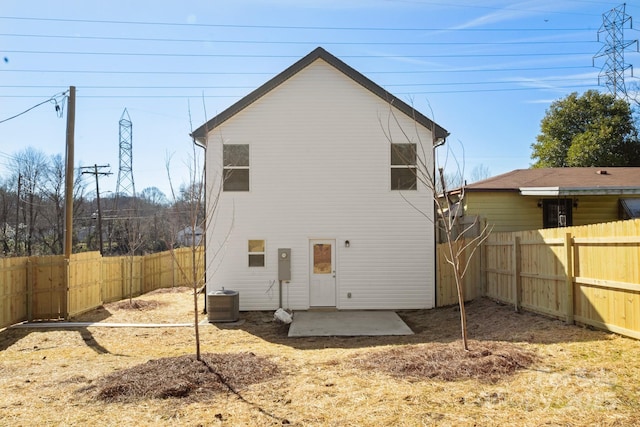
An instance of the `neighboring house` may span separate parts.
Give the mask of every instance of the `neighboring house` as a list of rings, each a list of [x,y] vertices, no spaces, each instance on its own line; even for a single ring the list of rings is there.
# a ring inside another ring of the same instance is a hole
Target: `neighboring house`
[[[487,220],[495,232],[527,230],[567,226],[574,226],[605,222],[638,217],[640,210],[640,168],[624,167],[602,167],[598,168],[537,168],[516,170],[465,186],[464,201],[464,215],[479,215]],[[459,194],[459,190],[452,195]]]
[[[433,165],[431,143],[443,144],[448,132],[322,48],[318,48],[193,132],[198,144],[206,147],[207,201],[209,209],[219,200],[212,228],[206,230],[207,266],[207,284],[209,292],[222,288],[239,291],[240,310],[268,310],[277,308],[306,309],[319,307],[343,309],[381,309],[430,308],[434,306],[434,238],[432,193],[414,176],[417,162]],[[393,147],[385,135],[391,134]]]
[[[204,230],[200,227],[196,226],[193,232],[191,225],[186,227],[178,232],[176,238],[176,242],[181,246],[197,246],[202,244],[204,234]]]

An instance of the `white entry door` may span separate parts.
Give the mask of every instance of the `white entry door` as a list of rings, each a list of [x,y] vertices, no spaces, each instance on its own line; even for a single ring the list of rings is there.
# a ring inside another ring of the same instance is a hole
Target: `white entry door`
[[[336,278],[335,255],[335,240],[310,240],[310,307],[336,307]]]

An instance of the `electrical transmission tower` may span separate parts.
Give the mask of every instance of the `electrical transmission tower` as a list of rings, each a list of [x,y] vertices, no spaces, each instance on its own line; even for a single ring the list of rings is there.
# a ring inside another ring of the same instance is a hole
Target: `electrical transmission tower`
[[[627,98],[627,93],[624,78],[628,70],[633,77],[633,69],[631,64],[625,63],[624,56],[625,51],[629,46],[636,45],[636,51],[638,51],[638,40],[624,40],[624,29],[626,24],[629,23],[629,28],[632,28],[632,23],[631,16],[625,13],[626,3],[611,10],[603,15],[603,23],[598,32],[598,41],[605,44],[593,58],[594,66],[596,58],[607,57],[598,77],[598,84],[600,84],[601,79],[605,79],[605,85],[615,97]],[[603,33],[604,40],[600,40]]]
[[[116,192],[116,198],[123,196],[136,197],[132,168],[132,123],[126,108],[125,109],[119,121],[119,168]]]

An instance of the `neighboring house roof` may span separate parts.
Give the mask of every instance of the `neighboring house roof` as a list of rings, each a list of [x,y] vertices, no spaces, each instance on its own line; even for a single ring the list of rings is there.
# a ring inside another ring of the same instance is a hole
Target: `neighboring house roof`
[[[539,196],[557,196],[587,194],[592,195],[617,194],[640,194],[640,167],[578,167],[574,168],[545,168],[519,169],[465,186],[465,191],[469,192],[480,191],[519,191],[522,195]]]
[[[402,101],[362,74],[322,48],[318,47],[311,52],[252,92],[222,112],[194,131],[191,136],[202,143],[206,142],[206,134],[268,93],[318,59],[321,59],[335,68],[359,84],[395,107],[428,129],[435,129],[436,140],[446,138],[450,133],[406,103]]]

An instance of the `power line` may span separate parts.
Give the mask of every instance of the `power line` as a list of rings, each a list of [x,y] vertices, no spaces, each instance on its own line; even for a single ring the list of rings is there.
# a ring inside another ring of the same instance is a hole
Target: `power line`
[[[321,30],[348,31],[383,31],[398,32],[405,31],[409,32],[424,31],[480,32],[559,32],[582,31],[593,31],[593,28],[482,28],[471,28],[415,27],[411,28],[395,27],[356,27],[308,26],[274,25],[236,24],[213,24],[191,23],[137,21],[100,20],[82,19],[54,18],[15,17],[13,16],[0,16],[0,19],[45,22],[59,22],[74,23],[122,25],[159,26],[217,28],[260,29],[274,30],[273,29],[314,31]]]
[[[407,93],[397,92],[394,94],[398,95],[417,95],[440,94],[467,93],[495,92],[527,91],[538,89],[551,89],[544,87],[522,87],[518,88],[501,89],[499,88],[491,89],[465,89],[461,90],[433,91],[405,92]],[[590,88],[595,85],[575,85],[561,86],[553,87],[553,89],[571,89]]]
[[[422,63],[421,59],[455,58],[463,60],[467,58],[527,58],[540,63],[546,58],[557,63],[555,58],[572,56],[581,57],[592,56],[593,52],[556,52],[551,48],[528,53],[521,51],[509,51],[508,47],[566,46],[567,51],[576,46],[589,46],[597,41],[573,40],[577,37],[584,38],[585,31],[592,35],[595,28],[482,28],[436,28],[424,27],[404,28],[393,26],[339,26],[200,24],[172,22],[150,22],[126,20],[39,18],[0,16],[0,19],[20,21],[96,24],[86,28],[108,30],[98,25],[119,25],[128,26],[126,35],[138,30],[147,32],[138,36],[104,36],[100,35],[28,34],[5,33],[0,36],[38,39],[47,38],[58,40],[101,40],[121,42],[133,41],[167,43],[213,43],[218,44],[267,46],[290,45],[394,46],[418,47],[427,46],[464,46],[470,49],[457,55],[453,49],[436,54],[427,55],[377,54],[340,54],[340,58],[355,58],[371,63],[368,59],[386,60],[384,68],[391,68],[386,65],[395,63],[394,59],[407,60],[406,62]],[[383,87],[439,87],[456,86],[457,89],[419,92],[420,94],[439,93],[456,93],[473,92],[462,88],[471,86],[502,85],[503,87],[479,89],[479,91],[489,92],[545,89],[536,87],[520,88],[508,87],[517,84],[526,84],[530,81],[479,81],[481,76],[472,76],[471,73],[538,72],[556,70],[583,70],[592,67],[586,66],[538,67],[495,67],[496,60],[487,69],[483,67],[427,70],[404,69],[396,71],[380,69],[360,72],[366,75],[417,75],[424,76],[440,73],[468,73],[469,80],[458,83],[408,83],[395,85],[382,83]],[[91,92],[82,93],[82,98],[105,99],[109,98],[170,99],[182,99],[192,97],[217,98],[238,98],[244,95],[229,94],[233,89],[246,90],[256,86],[228,85],[209,85],[187,86],[165,85],[159,86],[95,85],[83,87]],[[63,48],[56,51],[45,50],[44,46],[39,50],[13,50],[6,53],[42,55],[75,55],[115,57],[120,56],[124,57],[231,58],[240,60],[264,59],[263,63],[284,58],[300,59],[300,55],[282,54],[288,51],[277,51],[273,54],[265,54],[263,50],[252,53],[247,46],[248,55],[232,52],[209,53],[184,51],[164,52],[164,46],[157,46],[157,53],[150,49],[135,53],[128,49],[111,48],[103,53],[90,50],[67,50]],[[108,76],[113,75],[203,76],[276,75],[281,69],[271,72],[241,71],[174,71],[158,69],[142,70],[20,70],[2,69],[0,72],[90,75]],[[279,29],[289,31],[284,35],[276,36],[276,40],[267,37],[259,40],[245,35],[256,34],[249,31],[241,32],[226,31],[227,36],[221,34],[213,40],[202,37],[166,37],[168,29],[157,28],[159,38],[147,36],[152,32],[150,26],[172,26],[197,30],[197,27],[207,28],[272,30]],[[453,33],[471,33],[469,41],[422,41],[419,34],[401,34],[402,31],[412,32],[421,31],[445,31]],[[323,30],[327,40],[333,36],[329,31],[353,31],[335,41],[317,42],[305,40],[317,36],[313,34],[296,33],[300,30]],[[564,83],[556,88],[591,87],[584,85],[568,85],[581,79],[551,80],[547,78],[546,83],[554,81]],[[379,31],[379,34],[368,34],[374,41],[349,40],[360,35],[364,31]],[[501,39],[497,41],[483,41],[477,31],[483,34],[497,33]],[[565,41],[535,39],[546,37],[548,32],[572,39]],[[220,91],[209,95],[172,92],[177,90]],[[127,90],[122,96],[112,93],[101,95],[97,90]],[[490,50],[483,52],[475,46],[504,47],[503,52]],[[22,94],[2,96],[6,98],[31,98],[35,96]],[[18,89],[30,86],[0,86],[0,87]],[[402,36],[406,40],[392,40],[395,35]],[[525,37],[530,32],[530,40],[516,40]],[[119,33],[114,26],[110,34]],[[155,94],[143,91],[158,90]],[[420,54],[425,49],[414,49]],[[245,34],[236,38],[232,34]],[[230,60],[227,64],[239,64]],[[194,78],[190,83],[198,83]]]
[[[489,42],[472,41],[458,42],[430,42],[384,41],[374,42],[370,41],[364,42],[342,41],[305,41],[283,40],[278,41],[264,40],[235,40],[213,39],[186,39],[164,38],[134,37],[92,36],[83,36],[75,35],[71,36],[61,35],[27,34],[0,34],[0,37],[22,37],[54,39],[87,40],[122,41],[135,41],[171,43],[201,43],[234,44],[279,45],[303,45],[316,46],[320,45],[353,46],[379,46],[383,45],[396,46],[429,46],[452,45],[467,45],[471,46],[484,45],[490,46],[515,45],[548,45],[571,44],[592,44],[597,42],[592,40],[578,41],[580,40],[558,41],[511,41]]]
[[[190,98],[219,99],[223,98],[238,99],[247,94],[239,94],[217,95],[197,93],[195,94],[169,95],[120,95],[116,94],[106,95],[79,95],[78,98],[87,99],[183,99]],[[400,92],[394,91],[394,95],[442,94],[455,93],[492,92],[504,92],[521,91],[541,89],[550,89],[545,87],[532,87],[504,88],[483,89],[473,88],[458,90],[443,90]],[[568,89],[591,88],[597,85],[596,84],[569,85],[562,85],[554,86],[553,89]],[[36,96],[24,95],[2,95],[0,98],[32,98]],[[455,86],[455,84],[447,83],[446,86]],[[526,83],[536,83],[533,80]]]
[[[103,74],[108,75],[131,74],[135,75],[139,74],[150,75],[201,75],[205,76],[210,75],[273,75],[278,73],[283,70],[271,72],[231,71],[171,71],[151,70],[147,71],[141,70],[134,71],[128,70],[60,70],[34,69],[16,69],[14,70],[0,70],[0,72],[31,73],[81,74]],[[443,73],[487,72],[502,72],[525,71],[554,71],[576,69],[591,69],[592,66],[583,66],[532,67],[500,68],[466,68],[427,70],[404,70],[386,71],[380,70],[362,71],[363,74],[420,74]]]
[[[231,85],[219,86],[171,86],[167,85],[159,86],[151,86],[107,85],[93,86],[82,86],[83,89],[90,90],[136,89],[145,90],[183,90],[226,89],[254,89],[254,86],[235,86]],[[415,83],[408,83],[388,84],[384,87],[414,87],[421,86],[478,85],[501,84],[509,84],[528,83],[532,80],[522,79],[512,79],[508,80],[471,81],[462,81],[431,83],[425,83],[421,82]],[[57,86],[39,85],[19,85],[15,86],[9,85],[0,85],[0,88],[19,88],[40,89],[56,87]],[[539,78],[536,80],[547,82],[567,82],[584,80],[577,78]]]
[[[124,56],[147,57],[179,57],[202,58],[232,58],[255,59],[299,59],[299,55],[253,54],[235,54],[217,53],[213,54],[193,53],[175,53],[127,52],[107,52],[85,51],[45,51],[23,50],[4,50],[5,53],[48,55],[76,55],[99,56]],[[348,58],[367,59],[378,58],[382,59],[399,58],[417,59],[424,58],[465,58],[482,57],[486,58],[499,57],[531,57],[589,55],[590,58],[593,52],[547,52],[525,53],[516,52],[512,53],[500,53],[484,54],[480,53],[460,54],[434,54],[414,55],[400,54],[378,55],[341,55],[341,58]]]
[[[61,97],[66,95],[66,92],[62,92],[51,97],[50,98],[35,105],[22,112],[8,118],[0,120],[0,124],[16,118],[23,115],[36,108],[44,104],[52,102],[54,103],[57,114],[62,115],[62,106],[58,104],[57,98]]]

